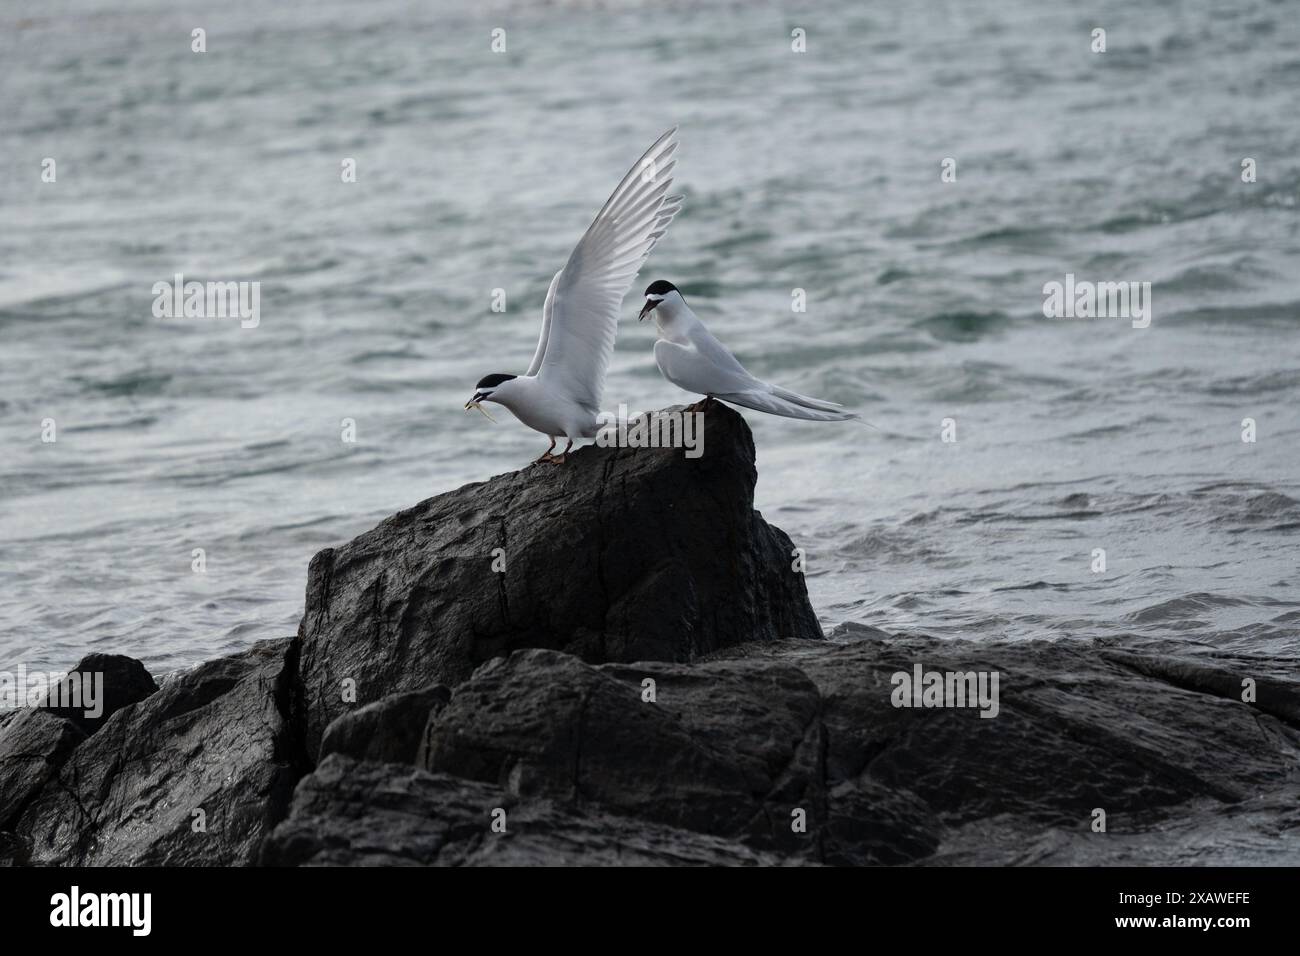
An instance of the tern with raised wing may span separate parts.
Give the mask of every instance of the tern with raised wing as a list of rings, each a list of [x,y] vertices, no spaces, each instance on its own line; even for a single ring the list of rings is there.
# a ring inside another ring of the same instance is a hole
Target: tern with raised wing
[[[544,302],[541,333],[533,359],[523,376],[497,372],[481,378],[465,407],[482,409],[481,402],[494,402],[508,408],[523,424],[550,437],[551,445],[536,462],[562,463],[576,439],[596,437],[602,395],[622,302],[650,252],[680,208],[681,197],[668,196],[677,147],[675,127],[662,135],[620,182],[551,283]],[[560,435],[568,439],[563,453],[552,454]]]

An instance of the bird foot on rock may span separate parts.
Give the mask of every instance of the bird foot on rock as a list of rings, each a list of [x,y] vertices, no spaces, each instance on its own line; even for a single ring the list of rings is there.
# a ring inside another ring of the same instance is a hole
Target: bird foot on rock
[[[567,443],[563,452],[558,455],[548,455],[547,460],[551,463],[556,465],[563,464],[566,460],[573,446],[573,442],[571,438]]]

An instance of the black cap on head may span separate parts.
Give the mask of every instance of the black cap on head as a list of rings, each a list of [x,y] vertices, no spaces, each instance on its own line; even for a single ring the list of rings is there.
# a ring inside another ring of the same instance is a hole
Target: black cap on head
[[[485,388],[494,388],[504,382],[518,377],[512,374],[498,373],[494,373],[486,376],[477,383],[476,389],[481,390]]]
[[[647,296],[652,295],[663,296],[678,289],[671,283],[665,280],[656,280],[647,287],[644,294]]]

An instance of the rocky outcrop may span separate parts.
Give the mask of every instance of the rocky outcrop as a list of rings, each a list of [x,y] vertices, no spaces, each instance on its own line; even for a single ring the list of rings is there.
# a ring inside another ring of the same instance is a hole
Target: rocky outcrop
[[[140,661],[121,655],[95,653],[86,656],[60,683],[64,689],[74,680],[90,677],[102,691],[102,699],[97,701],[96,711],[92,716],[85,708],[68,705],[48,707],[48,713],[70,720],[87,735],[93,734],[121,709],[154,693],[158,688],[153,678]],[[64,691],[56,695],[56,700],[64,702],[77,699],[76,695]]]
[[[292,739],[281,708],[287,694],[282,684],[291,642],[287,639],[257,645],[248,652],[214,661],[172,677],[158,692],[120,709],[90,736],[71,742],[71,748],[11,825],[27,862],[38,864],[127,865],[237,864],[250,862],[270,824],[283,817],[294,783],[308,767],[296,761]],[[52,721],[66,720],[42,711],[32,711],[29,720],[53,735]],[[15,728],[8,728],[0,744],[8,747]]]
[[[843,625],[822,639],[784,535],[752,511],[753,450],[748,431],[734,413],[718,405],[708,412],[706,455],[695,461],[669,450],[584,449],[561,468],[539,465],[427,501],[313,561],[301,632],[154,682],[137,661],[94,656],[81,664],[106,674],[104,714],[38,709],[0,718],[0,864],[410,865],[579,864],[714,865],[1300,863],[1300,683],[1277,663],[1173,644],[1078,641],[978,644]]]
[[[266,849],[273,862],[370,862],[377,841],[398,857],[404,840],[424,848],[409,860],[428,863],[484,862],[479,852],[555,855],[586,852],[577,844],[563,850],[548,843],[566,814],[577,834],[593,825],[620,847],[639,825],[676,859],[742,863],[900,864],[1133,863],[1146,851],[1171,863],[1298,862],[1294,841],[1277,841],[1277,829],[1300,829],[1295,773],[1300,752],[1300,726],[1234,697],[1199,691],[1153,674],[1180,674],[1186,661],[1173,654],[1117,652],[1105,642],[994,644],[863,637],[848,627],[837,641],[747,645],[691,665],[661,662],[593,666],[553,650],[520,651],[482,666],[428,722],[428,745],[418,768],[360,764],[309,777]],[[896,707],[894,674],[913,675],[918,664],[927,672],[998,672],[998,714],[985,718],[976,707]],[[1197,673],[1224,688],[1268,669],[1264,661],[1207,658],[1194,663]],[[400,807],[417,791],[455,794],[444,807],[430,800],[418,814],[395,811],[392,786],[401,788]],[[1271,708],[1281,713],[1300,702],[1300,684],[1270,678]],[[491,808],[506,812],[506,832],[491,831]],[[608,841],[588,861],[612,862]],[[348,774],[383,785],[354,788]]]
[[[309,750],[315,751],[325,726],[350,708],[348,692],[360,703],[433,684],[456,685],[484,661],[522,647],[560,649],[588,661],[685,660],[739,643],[822,636],[801,575],[793,570],[792,543],[753,510],[754,447],[748,427],[735,411],[716,403],[705,415],[703,454],[691,460],[679,449],[589,447],[576,452],[563,467],[537,465],[439,496],[399,513],[342,547],[321,551],[311,563],[300,632]]]
[[[517,806],[502,788],[390,763],[359,762],[333,753],[297,788],[290,817],[266,844],[263,862],[268,865],[439,865],[757,865],[783,862],[735,842],[638,820],[539,801]]]
[[[35,797],[39,795],[86,736],[72,721],[54,716],[44,710],[33,710],[21,714],[0,732],[0,834],[10,831]],[[15,840],[12,844],[15,853],[22,845]],[[5,854],[0,848],[0,859]]]
[[[807,843],[788,826],[793,807],[814,808],[823,741],[819,724],[820,696],[816,686],[799,668],[773,660],[759,667],[744,661],[691,665],[651,662],[593,667],[560,652],[523,651],[481,667],[430,726],[426,769],[507,787],[514,799],[550,799],[567,806],[597,805],[618,815],[746,842],[758,848],[798,853]]]
[[[150,695],[157,689],[152,678],[138,661],[119,655],[90,654],[61,681],[53,703],[79,699],[60,691],[84,676],[96,682],[98,690],[93,716],[84,708],[49,706],[52,702],[47,694],[42,707],[5,713],[0,724],[0,857],[26,857],[26,844],[15,837],[3,838],[4,834],[11,832],[28,807],[57,776],[65,763],[79,745],[121,709]]]
[[[332,753],[340,753],[357,759],[380,762],[415,763],[427,746],[427,728],[432,717],[437,715],[450,699],[450,691],[441,684],[424,689],[394,694],[339,717],[327,728],[323,737],[319,755],[321,759]]]
[[[331,725],[315,772],[294,756],[292,644],[280,642],[179,675],[86,738],[71,722],[42,711],[26,715],[0,737],[6,754],[28,749],[24,767],[55,767],[25,791],[5,777],[5,797],[25,807],[15,830],[25,841],[9,855],[17,862],[487,865],[524,863],[681,864],[714,865],[1296,863],[1300,819],[1300,726],[1291,720],[1300,690],[1268,661],[1148,645],[1139,653],[1105,641],[982,644],[893,636],[849,626],[828,640],[743,645],[690,664],[656,661],[592,665],[566,653],[531,648],[488,662],[457,687],[402,692],[352,711]],[[996,717],[980,717],[980,707],[898,707],[896,674],[913,675],[922,672],[999,674]],[[1246,703],[1238,690],[1246,679],[1263,698]],[[206,833],[192,829],[194,808],[206,810]]]

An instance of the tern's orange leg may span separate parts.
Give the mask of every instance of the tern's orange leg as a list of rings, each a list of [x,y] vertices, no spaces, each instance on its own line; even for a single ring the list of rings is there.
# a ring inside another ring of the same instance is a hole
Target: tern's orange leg
[[[568,439],[565,450],[559,456],[552,456],[549,460],[554,464],[559,464],[563,463],[567,460],[567,456],[571,448],[573,443],[572,439]]]
[[[552,453],[558,438],[552,436],[550,440],[550,447],[533,463],[540,463],[554,459]]]

